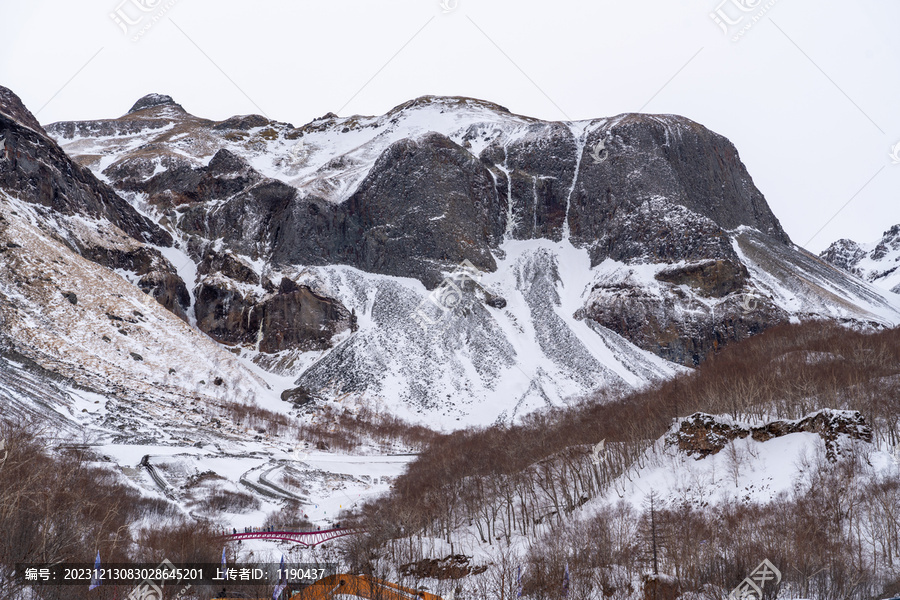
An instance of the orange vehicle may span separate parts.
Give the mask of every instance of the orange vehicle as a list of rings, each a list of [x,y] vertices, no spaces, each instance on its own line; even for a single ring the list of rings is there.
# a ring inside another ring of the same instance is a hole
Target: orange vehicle
[[[343,574],[338,574],[323,578],[300,592],[291,596],[291,600],[330,600],[336,597],[356,596],[368,600],[443,600],[439,596],[425,592],[412,590],[395,584],[372,577]]]

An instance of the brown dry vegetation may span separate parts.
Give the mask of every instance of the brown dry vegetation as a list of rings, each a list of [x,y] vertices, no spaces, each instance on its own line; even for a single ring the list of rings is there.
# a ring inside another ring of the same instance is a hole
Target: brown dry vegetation
[[[222,400],[215,405],[214,411],[239,426],[272,436],[296,436],[297,441],[306,441],[310,446],[346,452],[357,450],[360,446],[368,444],[379,446],[382,451],[398,450],[407,451],[420,451],[438,434],[427,427],[411,424],[396,416],[363,406],[354,414],[348,411],[338,412],[327,406],[321,409],[311,422],[303,422],[295,418],[261,408],[253,402],[246,403]]]
[[[622,571],[632,575],[647,571],[647,543],[638,533],[647,516],[621,507],[611,508],[588,522],[572,520],[575,508],[607,489],[614,479],[643,464],[645,452],[679,418],[701,411],[759,423],[764,417],[800,418],[820,408],[860,410],[881,448],[897,443],[898,419],[900,419],[900,330],[862,333],[827,323],[779,326],[710,357],[696,372],[617,400],[600,395],[573,407],[530,416],[514,427],[497,426],[438,436],[396,482],[389,499],[366,505],[353,520],[371,532],[367,541],[346,542],[356,567],[364,572],[374,568],[373,557],[393,556],[394,540],[413,534],[442,537],[450,543],[457,528],[473,526],[486,544],[501,547],[515,534],[528,535],[541,540],[530,550],[528,588],[533,598],[557,598],[564,561],[578,567],[569,599],[587,597],[588,589],[605,589],[611,597],[629,595]],[[660,571],[676,574],[684,591],[707,592],[713,596],[728,592],[765,557],[791,565],[784,578],[801,597],[864,598],[900,576],[900,483],[897,480],[871,481],[862,490],[851,486],[850,472],[860,475],[866,457],[855,455],[836,464],[822,462],[815,466],[816,485],[765,506],[721,506],[702,510],[689,507],[660,507],[661,545]],[[601,466],[591,463],[589,449],[601,439],[607,439],[607,460]],[[395,557],[405,562],[422,558],[406,552]],[[476,597],[501,597],[500,588]],[[715,594],[703,586],[715,583]]]
[[[83,450],[69,450],[60,455],[46,451],[51,435],[30,423],[0,419],[0,440],[4,440],[6,460],[0,463],[0,600],[20,599],[24,591],[10,579],[16,564],[91,563],[99,550],[104,564],[121,563],[159,564],[164,558],[176,563],[218,563],[223,545],[216,524],[190,519],[165,500],[148,498],[124,482],[118,473],[95,465],[97,459]],[[296,418],[266,410],[252,403],[243,404],[222,398],[213,407],[213,414],[250,430],[306,440],[340,450],[352,450],[361,444],[375,443],[385,447],[422,448],[434,434],[426,428],[409,425],[396,418],[362,409],[357,415],[326,414],[321,425],[304,425]],[[221,511],[238,512],[258,509],[259,501],[249,494],[217,488],[215,483],[223,477],[207,471],[188,480],[189,487],[212,487],[194,508],[204,515]],[[283,509],[268,516],[265,525],[289,529],[312,529],[299,504],[289,501]],[[89,594],[86,586],[44,587],[39,592],[47,599],[112,598],[116,591],[102,587]],[[208,590],[194,589],[185,597],[209,597]],[[134,528],[134,523],[154,524],[146,528]]]
[[[437,437],[437,433],[427,427],[411,424],[396,416],[363,407],[355,415],[348,412],[339,413],[326,408],[321,417],[313,424],[305,423],[299,427],[298,438],[313,447],[325,448],[349,452],[364,444],[374,444],[387,453],[393,450],[412,451],[420,451],[427,447],[429,443]]]
[[[2,421],[0,425],[0,438],[5,440],[7,455],[0,469],[0,600],[23,598],[23,590],[11,580],[15,564],[92,563],[98,550],[106,563],[144,562],[157,564],[166,558],[174,562],[215,562],[218,543],[214,543],[215,534],[204,523],[188,522],[167,502],[145,498],[136,490],[122,483],[115,473],[91,464],[91,460],[81,451],[71,451],[59,456],[48,456],[43,446],[46,436],[25,423]],[[43,598],[87,598],[87,586],[41,588]],[[152,519],[160,525],[152,530],[135,531],[129,526],[144,519]],[[90,598],[111,598],[113,590],[96,590]]]

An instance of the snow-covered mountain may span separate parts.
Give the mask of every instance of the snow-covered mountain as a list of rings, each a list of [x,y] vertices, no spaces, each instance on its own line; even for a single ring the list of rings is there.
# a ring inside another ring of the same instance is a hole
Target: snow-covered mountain
[[[115,120],[55,123],[46,128],[63,149],[174,238],[173,247],[150,243],[174,267],[164,276],[122,272],[186,321],[270,373],[295,379],[285,399],[357,399],[390,407],[394,412],[450,427],[509,418],[608,386],[635,388],[699,363],[708,351],[790,319],[827,318],[883,326],[900,321],[897,298],[862,283],[791,244],[727,140],[682,116],[633,114],[573,123],[545,122],[513,114],[492,103],[465,98],[421,97],[378,117],[327,115],[299,128],[252,114],[215,122],[190,115],[169,97],[152,93]]]
[[[267,513],[287,505],[323,525],[343,510],[386,492],[411,461],[412,447],[373,435],[342,454],[304,441],[308,426],[320,427],[338,414],[352,421],[359,410],[380,411],[445,429],[512,421],[543,407],[559,406],[599,389],[623,393],[690,371],[712,351],[788,321],[831,320],[866,329],[900,324],[900,296],[883,289],[898,251],[897,230],[875,248],[851,247],[846,261],[816,257],[790,242],[728,140],[681,116],[632,114],[580,122],[544,122],[517,115],[488,102],[465,98],[421,97],[377,117],[327,115],[299,128],[252,114],[216,122],[191,115],[166,95],[147,95],[119,119],[40,125],[12,92],[0,87],[0,399],[4,411],[44,423],[67,442],[88,449],[148,495],[166,499],[191,516],[214,519],[227,528],[261,524]],[[790,486],[796,472],[762,473],[780,458],[817,444],[809,431],[799,430],[759,449],[756,442],[733,439],[733,454],[693,461],[657,442],[660,453],[630,486],[622,479],[611,490],[639,504],[648,481],[671,496],[684,495],[686,477],[703,483],[690,492],[703,501],[722,485],[723,466],[741,451],[755,457],[734,481],[735,494],[759,499]]]
[[[867,244],[861,244],[845,238],[831,244],[820,256],[830,263],[882,288],[900,294],[900,225],[896,225],[886,231],[880,240]]]

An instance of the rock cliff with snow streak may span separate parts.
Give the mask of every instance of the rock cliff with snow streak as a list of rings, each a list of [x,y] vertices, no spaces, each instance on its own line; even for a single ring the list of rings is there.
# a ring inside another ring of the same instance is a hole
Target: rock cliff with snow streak
[[[2,186],[10,206],[32,207],[9,217],[35,224],[52,219],[66,234],[56,237],[79,257],[106,268],[153,297],[193,331],[203,332],[284,399],[377,403],[403,415],[450,427],[508,419],[607,387],[635,388],[699,364],[710,351],[791,319],[834,319],[875,327],[900,323],[898,300],[793,245],[727,139],[682,116],[630,114],[579,122],[547,122],[514,114],[493,103],[460,97],[421,97],[375,117],[327,115],[300,127],[253,114],[215,121],[192,115],[168,96],[151,93],[117,119],[55,123],[40,131],[22,120],[22,108],[10,101],[0,108],[8,141]],[[91,245],[72,233],[74,218],[90,220]]]

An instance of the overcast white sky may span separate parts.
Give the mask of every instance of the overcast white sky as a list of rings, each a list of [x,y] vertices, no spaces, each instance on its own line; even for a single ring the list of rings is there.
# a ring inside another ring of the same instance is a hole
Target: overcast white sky
[[[900,167],[888,156],[900,139],[900,0],[605,0],[505,1],[435,0],[318,1],[296,0],[83,0],[77,2],[54,0],[0,1],[0,83],[16,92],[42,123],[123,115],[138,98],[149,92],[169,93],[192,114],[219,119],[236,114],[260,113],[298,126],[330,111],[340,114],[381,114],[404,101],[425,94],[466,95],[494,101],[517,113],[548,119],[585,119],[635,111],[683,114],[730,138],[785,229],[795,242],[818,252],[840,236],[871,242],[900,220]],[[710,15],[718,11],[719,18],[731,21],[726,35]],[[736,43],[730,38],[749,23],[750,27]],[[110,14],[137,24],[118,26]]]

